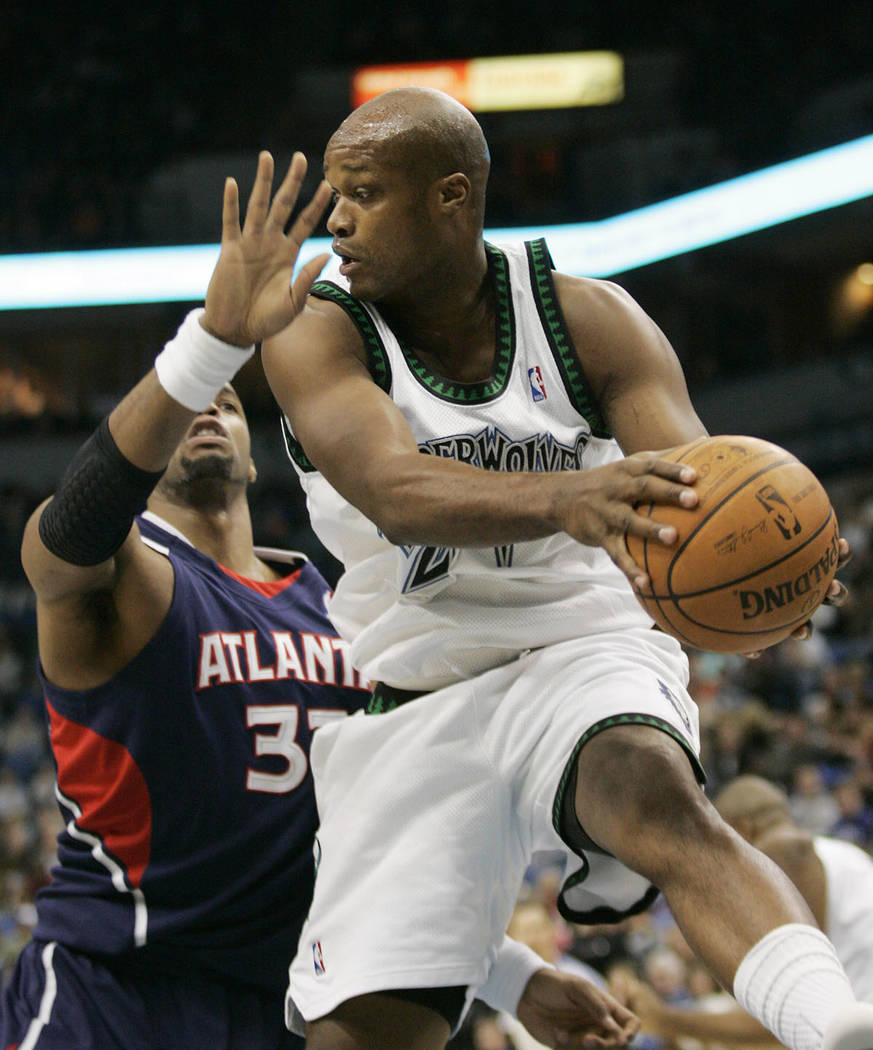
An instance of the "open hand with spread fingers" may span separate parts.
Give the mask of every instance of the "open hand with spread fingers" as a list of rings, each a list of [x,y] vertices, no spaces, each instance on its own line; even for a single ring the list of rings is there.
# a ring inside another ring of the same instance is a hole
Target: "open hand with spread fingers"
[[[240,224],[239,193],[236,181],[228,177],[224,190],[221,251],[208,287],[202,324],[210,332],[226,342],[244,347],[259,342],[283,330],[301,310],[310,288],[329,257],[327,253],[318,256],[304,265],[292,283],[293,270],[302,244],[314,231],[330,199],[330,189],[323,181],[286,233],[286,227],[297,202],[308,166],[303,153],[295,152],[287,172],[276,193],[272,195],[274,163],[270,152],[262,151],[259,155],[256,175],[242,228]]]

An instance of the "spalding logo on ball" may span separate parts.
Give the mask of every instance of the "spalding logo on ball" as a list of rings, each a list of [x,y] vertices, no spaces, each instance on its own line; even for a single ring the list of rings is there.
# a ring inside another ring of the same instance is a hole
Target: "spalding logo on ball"
[[[699,477],[693,486],[700,500],[694,509],[647,503],[636,505],[637,512],[677,528],[678,541],[669,547],[631,535],[625,537],[629,552],[650,577],[650,588],[635,593],[645,609],[663,630],[692,647],[723,652],[750,652],[771,646],[805,623],[823,600],[838,566],[838,524],[826,492],[812,472],[788,451],[764,440],[745,436],[719,436],[700,439],[665,453],[665,458],[694,466]]]

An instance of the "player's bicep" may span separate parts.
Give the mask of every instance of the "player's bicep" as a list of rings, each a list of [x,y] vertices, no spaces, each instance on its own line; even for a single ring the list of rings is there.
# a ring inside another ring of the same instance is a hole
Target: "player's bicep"
[[[312,463],[343,496],[367,513],[370,502],[396,476],[398,459],[417,454],[417,445],[407,423],[391,399],[374,382],[363,359],[355,329],[327,310],[309,308],[283,333],[263,346],[263,361],[266,377],[282,411],[286,414],[295,437]]]
[[[625,454],[650,450],[666,450],[707,435],[707,430],[693,408],[684,381],[674,382],[669,370],[655,373],[644,373],[620,383],[604,406],[604,413],[611,430]]]
[[[45,500],[32,514],[26,526],[22,540],[21,553],[22,565],[29,581],[39,599],[45,602],[52,602],[101,589],[111,588],[115,573],[115,559],[111,558],[104,562],[91,566],[74,565],[48,550],[40,535],[39,528],[40,519],[49,501]]]
[[[705,436],[706,432],[692,405],[683,371],[673,348],[656,324],[634,303],[619,314],[616,325],[616,365],[605,388],[604,413],[618,441],[626,453],[650,449],[665,449]]]
[[[170,560],[143,544],[136,524],[122,547],[111,558],[93,567],[72,566],[46,549],[38,534],[38,514],[28,524],[22,549],[22,560],[37,596],[38,640],[40,662],[49,680],[62,688],[79,689],[94,687],[110,679],[142,648],[163,620],[172,601],[174,578]]]
[[[561,299],[581,362],[608,426],[626,453],[670,448],[705,435],[706,430],[693,408],[682,369],[676,353],[659,327],[623,289],[609,282],[564,280]]]

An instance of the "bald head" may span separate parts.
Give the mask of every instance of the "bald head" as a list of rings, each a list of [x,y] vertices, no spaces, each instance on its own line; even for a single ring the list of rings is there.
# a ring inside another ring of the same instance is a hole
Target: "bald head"
[[[785,792],[766,779],[752,775],[742,775],[730,782],[714,799],[714,805],[725,821],[733,826],[748,839],[778,824],[792,822],[788,797]]]
[[[380,160],[387,165],[399,167],[424,184],[457,172],[469,178],[477,206],[484,212],[485,189],[490,165],[490,154],[482,129],[468,109],[445,92],[419,87],[406,87],[388,91],[363,104],[346,118],[328,142],[327,150],[342,148],[364,148],[378,151]]]

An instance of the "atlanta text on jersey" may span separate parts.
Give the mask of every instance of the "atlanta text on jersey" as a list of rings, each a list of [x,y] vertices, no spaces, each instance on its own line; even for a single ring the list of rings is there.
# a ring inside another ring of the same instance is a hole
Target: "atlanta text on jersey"
[[[261,636],[259,643],[256,630],[234,632],[218,631],[201,634],[198,663],[197,686],[198,691],[220,684],[294,679],[304,682],[364,689],[369,688],[351,664],[349,645],[341,638],[305,632],[273,631],[269,642]],[[269,648],[270,657],[261,655]]]

